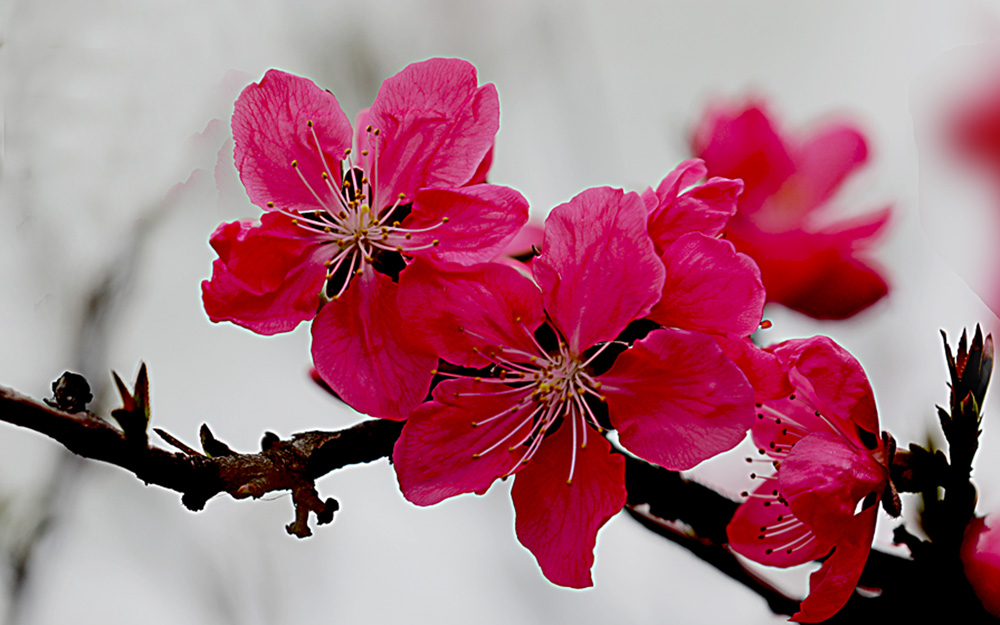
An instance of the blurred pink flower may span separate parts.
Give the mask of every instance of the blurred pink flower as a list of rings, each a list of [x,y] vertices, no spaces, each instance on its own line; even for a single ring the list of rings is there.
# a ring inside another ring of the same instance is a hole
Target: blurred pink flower
[[[827,337],[788,341],[767,349],[775,354],[794,391],[791,395],[758,403],[758,415],[750,432],[762,458],[747,460],[776,468],[774,475],[750,474],[762,484],[748,494],[727,528],[731,549],[761,564],[788,567],[826,557],[821,568],[810,577],[810,591],[792,620],[817,623],[835,614],[851,597],[872,546],[879,501],[890,487],[888,465],[894,446],[887,434],[880,437],[875,401],[865,373],[851,355]]]
[[[994,514],[985,517],[976,517],[967,525],[960,553],[966,577],[986,610],[995,616],[1000,617],[1000,515]]]
[[[210,238],[216,253],[212,278],[202,283],[204,306],[212,321],[230,321],[263,335],[285,332],[314,317],[312,353],[316,370],[337,394],[356,409],[376,416],[401,419],[426,396],[437,357],[415,346],[403,328],[396,301],[398,277],[412,257],[463,264],[487,261],[501,251],[527,220],[527,202],[514,190],[484,183],[499,122],[499,103],[493,85],[477,86],[476,68],[462,60],[434,59],[410,65],[383,84],[371,108],[359,113],[355,133],[335,97],[306,79],[272,69],[240,94],[232,118],[236,165],[250,199],[265,211],[259,222],[248,220],[222,224]]]
[[[417,407],[407,422],[393,452],[394,465],[404,497],[418,505],[430,505],[464,492],[484,493],[496,479],[516,474],[512,491],[518,538],[535,556],[545,576],[554,583],[574,587],[590,586],[596,532],[625,504],[624,461],[602,435],[608,427],[616,429],[622,446],[643,458],[672,469],[686,469],[739,443],[753,419],[753,395],[745,377],[707,334],[684,329],[657,329],[631,344],[617,339],[630,323],[648,315],[661,298],[666,273],[647,231],[647,211],[638,194],[602,188],[587,190],[552,211],[547,220],[541,253],[531,265],[537,284],[510,266],[493,263],[446,275],[418,258],[401,279],[399,307],[414,333],[425,338],[444,361],[465,369],[435,387],[433,401]],[[722,269],[684,266],[693,282]]]
[[[823,319],[843,319],[856,314],[886,295],[889,289],[879,269],[865,257],[890,217],[889,207],[858,218],[834,221],[827,215],[826,204],[847,176],[868,158],[865,137],[855,126],[833,123],[808,136],[784,135],[760,102],[750,102],[743,106],[728,104],[707,109],[692,138],[693,152],[705,162],[709,175],[742,180],[745,188],[738,202],[739,209],[726,228],[726,238],[758,263],[768,299],[813,317]]]

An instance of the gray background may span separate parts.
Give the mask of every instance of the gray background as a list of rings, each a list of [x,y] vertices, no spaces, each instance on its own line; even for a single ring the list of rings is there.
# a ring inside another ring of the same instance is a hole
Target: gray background
[[[991,249],[987,192],[916,150],[928,120],[910,114],[949,90],[948,51],[1000,34],[1000,11],[990,2],[877,1],[803,2],[528,2],[395,1],[325,2],[94,0],[4,0],[0,5],[0,76],[4,100],[0,194],[0,383],[41,398],[66,367],[86,371],[106,401],[110,367],[131,380],[141,359],[151,367],[154,424],[193,444],[202,421],[236,449],[253,450],[265,428],[280,433],[349,426],[361,417],[333,402],[308,380],[309,331],[268,338],[206,320],[198,284],[211,273],[209,235],[220,221],[260,214],[246,199],[231,164],[228,119],[238,90],[272,66],[308,76],[336,93],[349,116],[370,103],[382,79],[429,55],[467,57],[500,92],[502,121],[491,179],[524,192],[537,218],[586,187],[608,184],[637,190],[656,183],[686,155],[685,138],[703,106],[716,96],[766,95],[788,127],[805,127],[829,112],[847,112],[870,131],[872,162],[834,201],[850,213],[894,203],[897,215],[878,256],[893,283],[891,297],[849,323],[819,323],[775,308],[766,341],[825,332],[857,354],[872,379],[885,427],[901,442],[924,441],[935,403],[947,402],[939,328],[953,336],[978,321],[995,330],[997,321],[952,266],[991,268]],[[403,501],[386,462],[339,472],[320,481],[320,491],[343,504],[335,522],[303,542],[284,534],[292,513],[288,496],[250,504],[217,497],[199,515],[186,512],[175,493],[147,487],[119,469],[71,460],[51,440],[0,424],[0,557],[32,548],[26,583],[18,594],[0,593],[0,618],[13,623],[286,623],[319,619],[342,623],[659,623],[778,622],[763,602],[676,547],[619,515],[599,534],[594,589],[576,592],[549,585],[514,536],[508,485],[498,484],[485,497],[463,496],[425,510]],[[977,469],[982,512],[1000,508],[1000,432],[988,421]],[[731,493],[743,489],[745,466],[737,452],[698,469],[699,477]],[[106,278],[118,295],[95,322],[83,323],[86,297]],[[774,574],[791,593],[804,593],[809,566]],[[876,546],[888,549],[892,521],[881,518]],[[31,534],[46,517],[48,531],[36,542]],[[13,580],[9,567],[0,566],[0,581]],[[981,248],[959,239],[978,234]]]

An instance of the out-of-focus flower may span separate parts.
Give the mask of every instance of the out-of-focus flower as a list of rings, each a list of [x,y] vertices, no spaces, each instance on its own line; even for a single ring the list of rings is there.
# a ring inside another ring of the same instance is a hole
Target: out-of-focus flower
[[[750,474],[762,484],[746,497],[727,528],[731,549],[759,563],[780,567],[788,567],[826,557],[821,568],[810,577],[810,592],[792,619],[812,623],[829,618],[845,604],[856,586],[872,545],[879,501],[885,499],[887,507],[893,506],[888,467],[895,444],[888,435],[879,436],[879,426],[874,397],[863,369],[849,353],[826,337],[787,341],[772,348],[794,391],[791,395],[758,403],[758,416],[751,430],[761,458],[747,460],[762,463],[766,470]]]
[[[491,259],[508,243],[527,220],[527,202],[514,190],[484,183],[499,122],[499,102],[493,85],[478,86],[475,67],[462,60],[435,59],[410,65],[383,84],[371,108],[358,114],[355,133],[335,97],[306,79],[272,69],[240,94],[232,118],[236,165],[250,199],[266,212],[260,219],[221,224],[210,240],[219,257],[213,264],[213,277],[202,284],[205,309],[213,321],[230,321],[263,335],[285,332],[314,317],[312,353],[316,370],[337,394],[356,409],[377,416],[400,419],[426,397],[436,356],[417,347],[405,332],[396,302],[399,275],[413,257],[467,265]]]
[[[966,528],[960,553],[966,577],[986,610],[995,616],[1000,617],[1000,515],[995,514],[985,517],[975,517]]]
[[[860,130],[847,124],[831,124],[807,136],[784,135],[759,101],[742,105],[723,105],[707,109],[692,138],[692,148],[696,156],[704,160],[709,175],[743,180],[745,187],[738,203],[739,209],[726,228],[726,238],[758,263],[769,300],[822,320],[852,317],[888,293],[887,283],[867,254],[890,217],[889,207],[858,218],[835,221],[828,215],[827,204],[845,178],[867,159],[867,145]]]
[[[753,419],[753,393],[744,375],[724,354],[712,338],[702,332],[678,329],[655,329],[632,343],[620,338],[632,322],[648,315],[662,297],[665,271],[647,231],[647,211],[639,195],[606,188],[588,190],[553,210],[547,221],[541,253],[531,265],[537,284],[510,266],[493,263],[450,274],[436,271],[419,258],[401,278],[399,306],[415,333],[424,337],[444,360],[462,369],[434,389],[434,400],[415,409],[394,449],[394,464],[403,495],[415,504],[430,505],[461,493],[486,491],[497,478],[516,475],[512,491],[518,539],[534,554],[547,579],[572,588],[590,586],[596,533],[625,504],[624,461],[602,435],[608,427],[616,429],[622,446],[645,459],[673,469],[686,469],[739,443]],[[725,268],[696,266],[686,267],[689,280],[706,279]]]

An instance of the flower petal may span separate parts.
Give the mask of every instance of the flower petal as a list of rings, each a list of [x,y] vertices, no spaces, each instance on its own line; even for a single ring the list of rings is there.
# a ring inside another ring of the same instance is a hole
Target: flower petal
[[[692,139],[693,152],[704,160],[710,175],[743,180],[745,188],[740,200],[740,213],[747,216],[757,211],[768,197],[774,195],[795,171],[795,165],[783,139],[772,124],[760,102],[748,102],[744,108],[720,106],[710,108],[703,117]]]
[[[715,339],[726,355],[730,359],[743,371],[754,390],[757,401],[772,399],[787,395],[793,392],[793,387],[788,383],[787,376],[778,363],[777,357],[773,354],[757,347],[750,338],[735,338],[716,336]]]
[[[796,177],[801,178],[811,197],[808,203],[813,206],[818,206],[830,198],[844,181],[846,177],[866,161],[868,152],[864,136],[855,126],[844,124],[835,124],[821,130],[810,137],[795,152],[794,157],[797,170]]]
[[[810,527],[795,517],[789,508],[775,499],[772,494],[776,484],[774,480],[767,480],[742,503],[727,526],[727,535],[730,547],[736,552],[756,562],[770,566],[787,567],[799,565],[824,556],[834,547],[832,542],[816,539]]]
[[[858,505],[870,495],[880,497],[889,477],[885,467],[878,464],[870,454],[845,441],[842,437],[826,432],[815,432],[798,441],[782,462],[778,475],[778,488],[796,516],[811,526],[818,537],[832,541],[840,541],[848,530],[847,522],[854,518]]]
[[[707,169],[703,160],[695,158],[683,161],[661,181],[656,190],[656,196],[661,205],[670,204],[685,190],[693,186],[707,175]]]
[[[428,349],[451,363],[463,366],[480,367],[491,362],[478,353],[507,349],[519,350],[525,354],[538,354],[531,333],[545,320],[541,294],[536,285],[513,268],[495,263],[478,265],[463,271],[456,268],[452,271],[418,258],[400,276],[399,307],[411,335]]]
[[[420,188],[432,186],[460,186],[470,181],[491,149],[499,126],[499,100],[493,84],[478,87],[475,67],[463,60],[437,58],[409,65],[396,75],[384,81],[369,112],[368,123],[380,130],[378,145],[372,148],[372,158],[377,148],[377,185],[379,197],[394,201],[401,192],[411,199]]]
[[[430,188],[419,191],[414,201],[412,211],[402,223],[404,229],[428,231],[413,233],[410,240],[400,240],[399,244],[406,250],[423,249],[409,252],[415,256],[425,256],[438,260],[468,265],[491,260],[511,241],[528,219],[528,203],[521,194],[511,188],[495,185],[482,184],[459,188]]]
[[[556,326],[563,334],[571,350],[577,354],[596,343],[614,338],[632,321],[645,316],[659,299],[664,279],[663,264],[656,256],[646,229],[646,209],[639,195],[605,187],[586,190],[567,203],[554,208],[546,222],[542,253],[533,263],[534,274],[543,292],[546,310]]]
[[[834,552],[823,564],[821,568],[810,576],[810,593],[802,603],[798,612],[790,620],[809,623],[825,621],[834,615],[847,603],[855,589],[870,552],[875,529],[878,506],[872,506],[846,522],[844,538],[838,543]]]
[[[658,253],[679,237],[689,232],[701,232],[713,238],[720,234],[736,211],[737,199],[743,189],[743,181],[713,178],[706,183],[681,192],[695,184],[705,173],[704,165],[696,158],[683,163],[662,181],[652,198],[648,194],[643,197],[649,211],[649,232],[654,241]]]
[[[602,385],[600,391],[607,399],[611,423],[617,429],[622,446],[640,457],[673,470],[689,469],[706,459],[736,446],[744,437],[754,418],[753,392],[742,372],[724,354],[712,338],[700,333],[669,329],[655,330],[620,355],[610,370],[599,378]]]
[[[860,364],[850,353],[827,337],[818,336],[807,339],[790,340],[770,348],[788,373],[790,381],[797,390],[805,393],[825,418],[851,422],[877,437],[880,430],[874,396],[866,375]],[[840,429],[861,447],[865,447],[854,428],[847,424],[841,424]]]
[[[313,210],[321,207],[321,200],[331,206],[334,201],[328,183],[321,177],[324,172],[336,179],[345,150],[351,146],[351,127],[336,98],[307,79],[276,70],[269,70],[259,82],[247,86],[236,101],[232,122],[232,130],[235,143],[235,163],[251,201],[265,210],[270,209],[269,202],[279,209],[294,210]],[[297,168],[290,164],[297,161]]]
[[[302,321],[312,319],[316,314],[325,274],[323,262],[328,255],[320,244],[320,238],[293,224],[292,218],[280,213],[264,213],[259,224],[246,220],[221,224],[209,240],[220,257],[213,262],[213,278],[202,282],[202,293],[205,310],[212,322],[230,321],[260,334],[268,335],[292,330]]]
[[[344,401],[360,412],[374,416],[399,420],[407,418],[411,410],[427,396],[437,357],[414,345],[409,339],[398,310],[396,299],[398,286],[386,276],[369,269],[356,278],[340,298],[325,305],[312,325],[312,357],[318,373]]]
[[[418,407],[409,418],[394,448],[393,462],[402,493],[410,501],[418,505],[431,505],[449,497],[468,492],[484,493],[496,479],[514,470],[525,452],[523,446],[508,450],[531,432],[530,407],[512,410],[524,394],[496,394],[489,391],[510,391],[508,386],[464,379],[444,381],[435,388],[433,401]],[[477,426],[472,424],[498,415],[502,416]]]
[[[731,243],[695,232],[683,236],[667,248],[662,257],[666,270],[666,279],[661,300],[650,313],[650,318],[662,325],[700,331],[708,333],[744,337],[756,331],[760,323],[766,296],[756,264],[746,255],[737,253]]]
[[[610,444],[592,430],[588,432],[586,448],[575,442],[570,422],[566,421],[545,441],[525,468],[516,476],[512,490],[512,497],[516,513],[516,531],[519,541],[533,553],[547,580],[556,584],[576,588],[593,586],[591,574],[597,531],[613,516],[623,508],[626,498],[624,483],[624,457],[610,453]],[[575,452],[575,464],[571,483],[567,483],[570,473],[571,457]]]

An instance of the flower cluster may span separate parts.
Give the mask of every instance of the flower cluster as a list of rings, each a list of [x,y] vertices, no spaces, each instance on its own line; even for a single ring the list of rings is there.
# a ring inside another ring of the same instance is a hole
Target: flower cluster
[[[499,479],[511,478],[517,536],[551,582],[572,587],[590,586],[597,531],[626,504],[624,452],[674,471],[692,467],[741,443],[749,430],[777,470],[739,509],[730,527],[731,548],[763,563],[784,566],[828,556],[798,617],[810,621],[833,613],[847,599],[870,547],[876,503],[888,486],[886,438],[880,438],[870,387],[855,360],[827,339],[793,341],[762,351],[748,338],[760,327],[767,284],[771,298],[817,316],[843,317],[882,297],[886,286],[877,273],[853,257],[857,242],[880,230],[886,215],[816,233],[804,221],[864,156],[863,140],[848,128],[838,128],[794,150],[785,146],[757,108],[733,118],[717,116],[698,144],[703,158],[683,162],[657,186],[638,193],[604,187],[589,189],[552,210],[542,231],[527,230],[528,202],[511,188],[485,183],[500,117],[496,89],[478,84],[475,69],[463,60],[434,59],[409,66],[383,84],[371,108],[358,113],[353,128],[334,96],[306,79],[273,70],[241,93],[232,119],[236,166],[251,201],[265,211],[259,219],[223,223],[210,238],[218,258],[202,287],[205,310],[213,321],[230,321],[260,334],[283,333],[311,320],[313,362],[320,378],[351,407],[377,417],[406,420],[392,455],[400,489],[413,504],[430,505],[463,493],[484,493]],[[744,158],[749,136],[766,139],[763,151],[785,165],[764,164]],[[809,274],[790,278],[776,266],[794,260]],[[514,248],[535,256],[529,263],[504,256]],[[836,285],[821,295],[816,280]],[[727,147],[719,136],[744,142]]]

